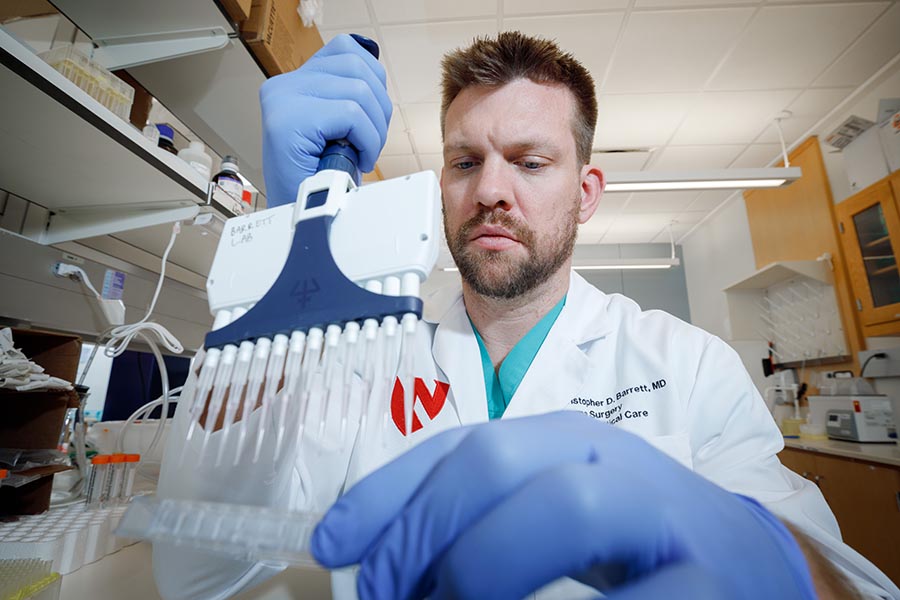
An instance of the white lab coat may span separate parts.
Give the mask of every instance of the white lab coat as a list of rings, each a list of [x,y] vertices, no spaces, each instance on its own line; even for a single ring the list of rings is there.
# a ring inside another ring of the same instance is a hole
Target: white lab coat
[[[721,340],[662,311],[645,311],[624,296],[604,294],[573,273],[566,303],[507,408],[504,419],[562,410],[578,410],[633,432],[693,470],[730,491],[753,497],[817,541],[823,553],[868,597],[900,599],[900,590],[866,559],[841,542],[837,523],[817,487],[782,466],[776,457],[784,441],[736,353]],[[371,395],[369,434],[350,451],[338,452],[338,427],[329,419],[322,452],[306,435],[295,465],[264,464],[253,470],[245,468],[230,477],[191,464],[192,447],[181,470],[170,467],[181,452],[186,407],[180,406],[160,483],[161,495],[320,510],[326,509],[347,481],[349,485],[420,441],[449,428],[488,421],[486,397],[480,352],[458,290],[453,298],[442,297],[439,318],[423,324],[418,333],[415,374],[425,385],[416,404],[417,424],[409,441],[401,434],[402,412],[388,420],[389,383],[375,386]],[[154,574],[164,598],[225,598],[277,572],[275,568],[200,554],[159,544],[154,549]],[[571,580],[561,580],[537,592],[539,598],[584,596],[588,589]],[[332,578],[335,597],[354,597],[353,575],[338,573]],[[256,413],[250,420],[251,432],[258,425]],[[356,400],[351,408],[358,417],[359,404]],[[218,434],[211,436],[214,449]]]

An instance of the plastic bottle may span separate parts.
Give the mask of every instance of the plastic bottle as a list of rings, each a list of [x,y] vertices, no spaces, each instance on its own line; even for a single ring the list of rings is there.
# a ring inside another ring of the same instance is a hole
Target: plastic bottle
[[[125,454],[125,479],[119,495],[120,502],[126,503],[133,497],[133,487],[137,468],[140,461],[140,454]]]
[[[229,155],[223,158],[220,172],[213,177],[212,181],[230,195],[238,202],[242,202],[242,197],[244,189],[242,181],[238,175],[237,159]]]
[[[110,461],[106,475],[105,481],[104,494],[101,499],[101,503],[103,507],[115,504],[118,500],[119,491],[121,487],[123,476],[125,458],[125,454],[114,454],[110,457]]]
[[[167,151],[173,154],[178,154],[174,144],[174,130],[167,125],[157,124],[156,127],[159,132],[159,136],[158,147],[162,148]]]
[[[86,504],[87,508],[98,508],[100,505],[101,497],[105,483],[106,473],[109,466],[110,455],[95,455],[91,460],[91,470],[87,487],[87,493]]]
[[[203,176],[205,180],[209,180],[211,175],[212,159],[205,151],[205,145],[200,141],[191,141],[188,148],[182,149],[177,155]]]

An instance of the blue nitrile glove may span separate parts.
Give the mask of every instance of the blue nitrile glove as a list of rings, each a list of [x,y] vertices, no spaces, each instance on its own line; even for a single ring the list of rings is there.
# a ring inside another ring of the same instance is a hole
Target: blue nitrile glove
[[[297,70],[268,79],[260,89],[263,137],[263,162],[268,207],[295,202],[300,183],[315,171],[326,142],[346,138],[359,150],[359,168],[365,173],[373,170],[378,156],[385,143],[392,107],[386,88],[385,70],[376,59],[349,35],[342,34],[330,41]]]
[[[726,491],[676,462],[638,437],[572,410],[457,429],[433,437],[358,483],[329,510],[313,535],[312,552],[329,569],[360,562],[358,588],[361,598],[519,598],[560,577],[572,576],[615,597],[693,597],[740,599],[816,598],[804,556],[786,527],[756,501]]]

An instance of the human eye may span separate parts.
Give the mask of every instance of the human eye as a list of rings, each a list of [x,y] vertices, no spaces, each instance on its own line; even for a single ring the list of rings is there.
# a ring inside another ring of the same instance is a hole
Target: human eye
[[[461,161],[455,162],[452,166],[453,168],[460,171],[465,171],[469,170],[475,166],[475,161],[467,160],[463,160],[465,161]]]
[[[545,161],[534,159],[521,159],[517,161],[516,160],[516,164],[526,170],[531,171],[538,171],[547,166]]]

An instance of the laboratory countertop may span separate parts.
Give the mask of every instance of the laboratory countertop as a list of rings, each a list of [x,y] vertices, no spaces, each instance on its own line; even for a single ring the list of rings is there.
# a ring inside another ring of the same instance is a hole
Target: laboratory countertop
[[[149,543],[139,542],[62,577],[60,600],[82,600],[88,598],[95,600],[120,600],[125,597],[131,600],[160,600],[153,578],[151,567],[151,547]],[[235,597],[234,600],[290,600],[297,598],[316,600],[329,600],[331,596],[330,572],[320,569],[298,568],[286,570],[262,584]]]
[[[895,443],[861,443],[833,440],[816,440],[785,438],[785,447],[828,454],[900,467],[900,447]]]

